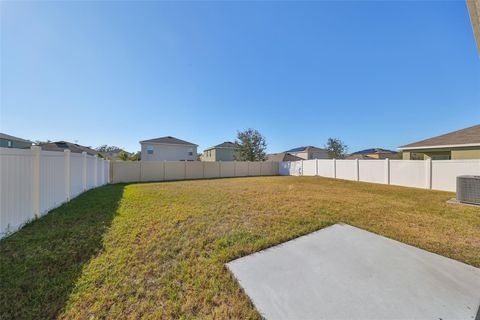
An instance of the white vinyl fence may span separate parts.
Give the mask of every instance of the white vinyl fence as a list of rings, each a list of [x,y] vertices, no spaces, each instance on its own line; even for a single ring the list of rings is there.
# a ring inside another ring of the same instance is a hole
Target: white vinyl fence
[[[0,238],[18,230],[26,223],[45,214],[52,209],[74,198],[86,190],[109,183],[109,161],[82,153],[83,154],[71,153],[69,149],[64,152],[44,151],[39,147],[35,146],[29,149],[0,148]]]
[[[121,183],[151,181],[186,180],[212,178],[234,177],[257,176],[263,176],[278,175],[279,162],[240,162],[236,161],[216,162],[184,161],[111,161],[112,183]]]
[[[279,165],[279,175],[308,176],[319,176],[349,180],[422,188],[447,191],[456,191],[456,177],[460,175],[480,175],[480,160],[391,160],[387,159],[383,160],[339,160],[333,159],[319,160],[307,160],[292,162],[281,162]]]

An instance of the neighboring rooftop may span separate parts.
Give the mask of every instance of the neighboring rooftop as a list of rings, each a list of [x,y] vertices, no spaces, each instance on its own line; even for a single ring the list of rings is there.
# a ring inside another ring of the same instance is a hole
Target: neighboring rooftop
[[[375,148],[370,148],[372,149],[367,149],[351,153],[351,155],[359,155],[368,154],[383,153],[387,153],[396,154],[397,152],[398,151],[387,150],[389,149]]]
[[[322,151],[326,151],[326,149],[324,149],[312,146],[304,146],[300,147],[292,149],[286,151],[287,153],[292,152],[309,152]]]
[[[17,137],[9,135],[2,133],[0,133],[0,139],[10,140],[14,140],[23,142],[28,143],[32,143],[31,141],[27,140]]]
[[[50,151],[63,151],[66,149],[70,150],[73,153],[81,153],[85,151],[87,154],[92,155],[97,155],[100,153],[99,152],[89,147],[84,146],[77,144],[64,141],[55,141],[57,142],[52,142],[39,144],[39,146],[43,149],[41,150]]]
[[[268,154],[267,157],[267,161],[297,161],[304,160],[304,159],[288,153],[286,152],[283,152],[281,153]]]
[[[142,143],[150,143],[169,144],[188,145],[197,146],[196,144],[189,142],[170,136],[165,136],[167,137],[161,137],[153,139],[145,140],[139,142]]]
[[[226,141],[222,143],[209,148],[205,149],[205,151],[213,149],[220,149],[218,148],[227,149],[234,149],[237,145],[238,144],[228,141]]]
[[[410,149],[414,148],[418,149],[423,148],[451,147],[456,146],[480,146],[480,124],[474,126],[452,132],[435,137],[423,140],[413,143],[401,146],[399,149]]]

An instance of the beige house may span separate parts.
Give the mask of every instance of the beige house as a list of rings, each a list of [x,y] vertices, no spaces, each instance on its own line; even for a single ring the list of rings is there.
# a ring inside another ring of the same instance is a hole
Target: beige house
[[[197,160],[197,149],[198,145],[189,142],[170,136],[140,141],[141,147],[141,157],[142,161],[193,161]]]
[[[203,153],[201,157],[201,161],[235,161],[235,153],[236,153],[235,149],[237,145],[234,143],[227,141],[220,144],[207,149]]]
[[[439,160],[474,159],[480,159],[480,125],[476,125],[471,127],[452,132],[442,135],[413,143],[402,146],[400,148],[404,160],[422,160],[426,159]]]
[[[315,159],[328,159],[329,157],[328,151],[325,149],[319,148],[312,146],[303,146],[286,151],[286,153],[288,153],[304,160]]]

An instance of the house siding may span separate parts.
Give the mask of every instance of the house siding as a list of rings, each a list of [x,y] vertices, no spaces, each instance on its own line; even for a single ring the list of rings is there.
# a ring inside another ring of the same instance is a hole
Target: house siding
[[[403,152],[403,160],[411,160],[414,158],[412,154],[416,154],[418,158],[425,160],[431,159],[435,157],[442,156],[449,156],[451,160],[480,159],[480,147],[465,147],[463,148],[454,148],[432,149],[417,149]]]
[[[9,148],[16,148],[21,149],[30,148],[32,144],[32,143],[21,141],[10,139],[0,139],[0,147]],[[11,146],[9,146],[9,141],[11,141]]]
[[[143,143],[141,145],[141,157],[142,161],[180,161],[184,160],[189,161],[193,161],[197,159],[197,147],[193,145],[185,145],[165,144]],[[153,154],[148,154],[147,149],[148,145],[153,147]],[[192,155],[189,155],[189,152],[192,152]]]

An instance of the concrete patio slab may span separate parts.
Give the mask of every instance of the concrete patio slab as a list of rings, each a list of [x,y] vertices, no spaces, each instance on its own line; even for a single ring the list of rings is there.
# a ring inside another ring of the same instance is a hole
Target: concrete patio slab
[[[261,315],[267,319],[429,319],[435,320],[462,319],[475,319],[480,302],[480,269],[347,225],[337,225],[332,226],[263,251],[235,260],[227,264],[228,269],[232,272]]]

